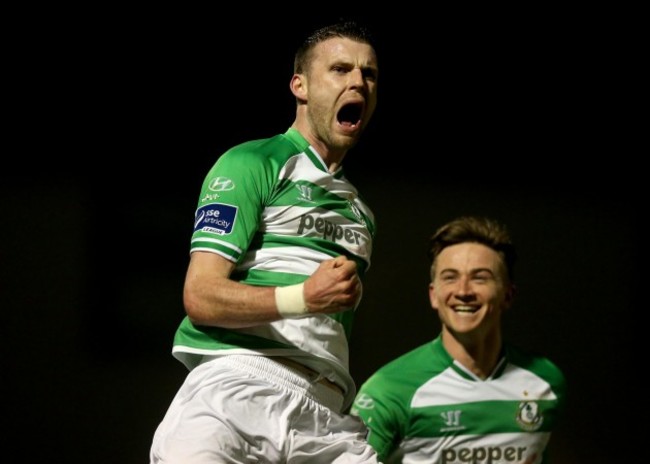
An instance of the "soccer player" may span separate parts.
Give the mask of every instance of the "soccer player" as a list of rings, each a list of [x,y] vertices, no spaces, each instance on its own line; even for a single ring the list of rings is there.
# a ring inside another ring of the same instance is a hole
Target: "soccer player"
[[[502,317],[513,301],[515,291],[514,280],[515,249],[506,227],[491,219],[478,217],[460,217],[439,228],[430,239],[431,275],[429,298],[441,321],[442,331],[435,339],[404,354],[381,367],[361,386],[351,412],[361,417],[370,429],[369,441],[379,455],[381,463],[547,463],[547,444],[565,403],[565,378],[559,368],[547,358],[520,349],[505,342],[502,335]]]
[[[287,131],[269,138],[245,142],[223,153],[206,176],[198,201],[184,289],[186,315],[175,335],[172,354],[191,369],[155,432],[150,454],[150,463],[188,464],[193,463],[377,463],[376,455],[365,439],[367,430],[360,419],[347,413],[357,391],[348,364],[348,338],[354,314],[362,294],[362,279],[369,266],[375,229],[374,214],[342,172],[343,157],[355,146],[376,108],[378,67],[375,48],[367,30],[354,22],[344,21],[322,28],[310,35],[296,53],[290,88],[296,100],[296,119]]]

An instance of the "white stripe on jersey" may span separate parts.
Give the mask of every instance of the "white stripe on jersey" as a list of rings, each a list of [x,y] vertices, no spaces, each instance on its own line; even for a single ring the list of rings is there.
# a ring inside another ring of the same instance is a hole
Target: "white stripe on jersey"
[[[228,248],[232,249],[239,253],[243,251],[238,247],[230,243],[217,239],[205,237],[201,237],[199,238],[195,238],[191,240],[192,245],[193,244],[197,242],[203,242],[216,243]]]
[[[311,275],[318,267],[321,262],[328,259],[333,259],[330,255],[302,247],[297,246],[295,247],[273,247],[249,251],[238,269],[245,270],[253,269],[258,270],[279,272],[296,274]]]
[[[509,364],[499,378],[487,381],[478,388],[474,388],[475,382],[483,382],[479,380],[469,380],[462,377],[452,368],[448,368],[439,375],[431,379],[420,387],[415,394],[411,403],[411,407],[423,407],[486,401],[512,401],[518,398],[532,400],[557,399],[551,388],[547,382],[530,371]]]

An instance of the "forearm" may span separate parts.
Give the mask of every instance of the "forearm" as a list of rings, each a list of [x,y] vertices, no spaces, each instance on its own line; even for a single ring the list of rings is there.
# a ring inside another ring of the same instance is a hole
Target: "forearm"
[[[356,264],[342,256],[321,263],[316,271],[301,285],[293,285],[291,289],[285,287],[288,291],[276,292],[277,286],[252,286],[229,279],[235,264],[214,253],[196,252],[192,254],[185,281],[183,299],[186,312],[190,320],[195,324],[228,328],[244,328],[273,322],[284,318],[307,317],[311,314],[339,312],[355,308],[361,296],[362,287],[356,272]]]
[[[195,324],[228,328],[243,328],[267,323],[281,319],[277,311],[274,296],[275,287],[254,286],[240,283],[229,278],[235,267],[234,263],[214,253],[204,252],[193,252],[187,270],[183,292],[183,301],[186,313],[191,321]]]
[[[275,287],[263,287],[247,285],[221,277],[217,277],[210,279],[202,279],[198,281],[187,280],[185,285],[183,299],[186,312],[191,321],[196,324],[229,328],[240,328],[253,326],[271,322],[281,319],[276,307],[275,296]]]

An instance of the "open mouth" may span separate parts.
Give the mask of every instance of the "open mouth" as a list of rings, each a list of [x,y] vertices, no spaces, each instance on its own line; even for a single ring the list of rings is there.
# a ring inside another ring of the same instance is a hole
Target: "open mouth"
[[[339,124],[347,128],[353,129],[361,125],[363,109],[363,105],[360,101],[359,103],[350,103],[343,106],[339,111],[337,115],[337,120]]]
[[[463,306],[459,305],[458,306],[454,306],[453,309],[456,313],[473,313],[477,312],[480,308],[479,307],[462,305]]]

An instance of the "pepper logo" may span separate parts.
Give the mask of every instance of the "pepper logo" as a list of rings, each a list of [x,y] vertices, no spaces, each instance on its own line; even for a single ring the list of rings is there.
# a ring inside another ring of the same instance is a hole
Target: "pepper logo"
[[[298,234],[306,236],[313,234],[313,236],[320,236],[324,239],[336,242],[341,240],[347,243],[355,245],[359,245],[364,239],[361,233],[350,228],[346,228],[339,224],[334,223],[325,219],[306,214],[300,217],[300,221],[298,227]]]

